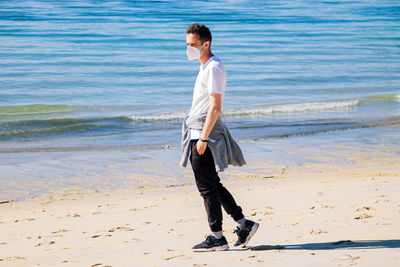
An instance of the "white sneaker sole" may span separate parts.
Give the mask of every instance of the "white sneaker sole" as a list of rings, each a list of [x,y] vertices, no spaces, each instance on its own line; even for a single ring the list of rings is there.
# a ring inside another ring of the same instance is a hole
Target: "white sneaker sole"
[[[247,238],[246,237],[246,241],[240,246],[242,247],[246,247],[247,244],[256,232],[259,226],[259,225],[260,224],[255,222]]]
[[[216,247],[208,248],[192,249],[194,252],[204,252],[217,251],[221,251],[228,250],[229,249],[229,245],[227,244],[225,245]]]

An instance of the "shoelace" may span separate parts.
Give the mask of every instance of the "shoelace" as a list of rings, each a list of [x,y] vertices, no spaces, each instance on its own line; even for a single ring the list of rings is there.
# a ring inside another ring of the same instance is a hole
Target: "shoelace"
[[[206,238],[204,242],[206,244],[210,244],[211,242],[211,237],[212,236],[208,235],[203,236]]]
[[[232,232],[235,233],[239,236],[242,237],[247,236],[250,231],[246,228],[240,229],[238,226],[237,229]]]

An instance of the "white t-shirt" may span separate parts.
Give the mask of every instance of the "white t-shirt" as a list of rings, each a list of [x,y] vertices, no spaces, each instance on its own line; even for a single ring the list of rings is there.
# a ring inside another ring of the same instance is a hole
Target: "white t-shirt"
[[[197,114],[207,113],[210,105],[209,96],[212,93],[216,93],[221,94],[221,105],[223,105],[223,101],[226,87],[226,72],[224,67],[222,63],[218,57],[212,55],[205,64],[200,66],[199,72],[194,87],[192,105],[189,114],[192,115]],[[191,139],[199,139],[201,136],[201,130],[191,129]]]

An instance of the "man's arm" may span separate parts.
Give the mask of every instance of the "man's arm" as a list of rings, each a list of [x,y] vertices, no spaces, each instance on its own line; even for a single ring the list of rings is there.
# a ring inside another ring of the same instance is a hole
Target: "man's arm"
[[[215,93],[211,93],[209,97],[210,99],[210,105],[207,114],[204,126],[202,131],[201,138],[202,139],[207,139],[213,128],[216,122],[221,111],[222,106],[221,101],[221,94]],[[199,154],[200,155],[202,155],[205,151],[207,147],[207,143],[200,140],[197,143],[196,147]]]

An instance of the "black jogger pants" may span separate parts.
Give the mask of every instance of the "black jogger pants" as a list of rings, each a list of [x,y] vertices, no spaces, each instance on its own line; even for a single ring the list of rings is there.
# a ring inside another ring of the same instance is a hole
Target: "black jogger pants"
[[[200,193],[203,198],[210,228],[214,232],[222,231],[222,212],[221,205],[228,214],[236,221],[242,219],[244,216],[241,207],[237,205],[232,195],[221,183],[217,172],[216,172],[214,160],[209,145],[202,155],[199,155],[196,146],[197,140],[190,140],[191,151],[190,160],[194,174],[197,187]]]

